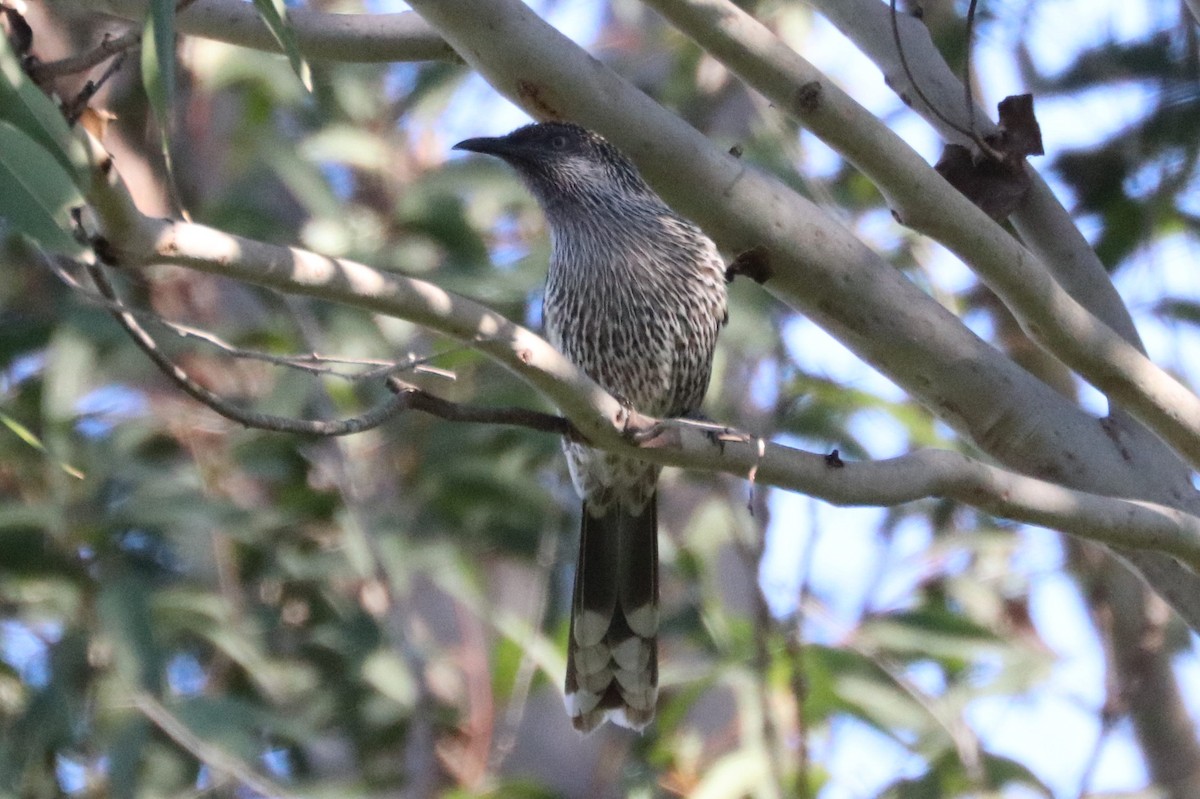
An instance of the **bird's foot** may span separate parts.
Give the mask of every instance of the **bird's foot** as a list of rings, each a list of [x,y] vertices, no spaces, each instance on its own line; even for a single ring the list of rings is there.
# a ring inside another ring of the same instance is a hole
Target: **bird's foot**
[[[622,407],[618,420],[621,425],[623,436],[638,447],[650,447],[665,443],[657,440],[670,429],[668,423],[674,420],[660,420],[645,415],[637,411],[630,402],[619,394],[613,394]]]
[[[640,447],[651,446],[661,436],[668,431],[669,427],[667,420],[653,420],[639,416],[638,420],[633,420],[626,426],[624,434],[631,442]]]
[[[642,423],[638,424],[636,419],[628,419],[625,428],[625,434],[631,441],[639,446],[653,446],[655,441],[674,431],[678,438],[678,431],[685,428],[698,429],[713,443],[723,447],[725,443],[734,441],[744,443],[752,440],[751,436],[727,426],[704,419],[686,418],[673,418],[658,420],[651,420],[636,414]]]
[[[742,431],[714,422],[706,419],[682,419],[678,421],[701,429],[710,442],[720,447],[723,454],[725,444],[730,442],[745,443],[752,441],[754,437]]]
[[[620,408],[616,421],[621,427],[622,435],[634,443],[640,446],[656,437],[659,431],[659,426],[656,421],[639,413],[629,400],[617,392],[611,392],[613,397],[618,401]]]
[[[754,437],[741,431],[716,422],[701,412],[694,412],[676,420],[682,425],[701,429],[713,443],[722,443],[734,441],[744,443],[751,441]]]

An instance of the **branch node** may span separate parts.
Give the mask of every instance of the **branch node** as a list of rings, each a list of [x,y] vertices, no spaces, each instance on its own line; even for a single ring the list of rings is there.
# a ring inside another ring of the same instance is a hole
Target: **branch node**
[[[726,283],[730,283],[738,276],[743,275],[763,286],[773,275],[773,269],[770,262],[770,255],[768,249],[762,245],[758,245],[737,255],[727,268],[725,272]]]
[[[796,91],[794,105],[796,112],[800,115],[812,114],[819,108],[823,94],[823,87],[819,81],[814,80],[803,84]]]

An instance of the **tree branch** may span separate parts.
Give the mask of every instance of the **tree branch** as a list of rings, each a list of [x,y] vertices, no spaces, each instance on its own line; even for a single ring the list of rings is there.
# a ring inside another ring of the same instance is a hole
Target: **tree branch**
[[[417,0],[422,12],[454,33],[460,47],[496,86],[537,113],[569,116],[602,132],[633,156],[661,193],[695,218],[730,251],[742,251],[762,244],[771,261],[770,290],[816,320],[1001,461],[1090,491],[1140,495],[1200,510],[1191,484],[1137,451],[1127,451],[1091,418],[967,330],[959,320],[899,275],[844,228],[778,182],[746,167],[601,65],[515,0],[490,0],[465,8]],[[294,291],[306,291],[379,309],[383,295],[395,290],[348,264],[295,250],[261,251],[262,246],[224,237],[216,262],[188,264]],[[607,395],[581,407],[577,398],[597,389],[588,381],[574,393],[510,357],[513,350],[540,357],[546,344],[473,304],[471,312],[454,322],[453,336],[474,343],[529,380],[564,411],[595,446],[615,446],[613,422],[621,408]],[[192,236],[199,228],[147,223],[137,212],[104,153],[92,153],[99,167],[91,195],[104,209],[106,236],[144,255],[154,251],[161,233],[169,255],[175,235]],[[1160,578],[1155,584],[1193,626],[1200,628],[1200,579],[1158,553],[1133,554]],[[422,283],[410,296],[409,318],[424,324],[447,295],[439,289]],[[242,256],[265,267],[240,275],[237,265]],[[556,354],[549,371],[560,375],[569,365]]]
[[[352,62],[458,61],[458,57],[439,35],[414,13],[382,14],[336,14],[319,12],[304,8],[288,8],[288,15],[302,53],[308,58]],[[281,52],[280,46],[251,4],[233,0],[198,0],[178,15],[176,25],[179,32],[270,52]],[[147,0],[101,0],[93,8],[137,23],[146,17]]]
[[[1108,568],[1100,578],[1108,590],[1121,594],[1111,631],[1117,655],[1112,665],[1123,684],[1139,686],[1139,696],[1128,706],[1153,779],[1180,798],[1195,795],[1198,754],[1196,738],[1173,673],[1169,654],[1162,649],[1145,648],[1147,619],[1155,615],[1159,604],[1140,581],[1122,569]],[[1010,219],[1023,241],[1053,273],[1056,280],[1077,300],[1140,351],[1145,351],[1130,315],[1104,267],[1067,212],[1034,168],[1026,167],[1033,183]],[[961,122],[970,116],[977,125],[982,118],[989,131],[996,130],[980,109],[951,99],[960,84],[932,42],[928,30],[916,19],[904,18],[907,33],[903,43],[913,74],[900,68],[895,44],[882,34],[888,10],[879,0],[813,0],[823,13],[879,67],[890,85],[905,99],[910,79],[942,93],[945,111]],[[1116,408],[1111,408],[1109,429],[1124,441],[1122,445],[1166,480],[1179,484],[1190,478],[1188,469],[1164,443]],[[1141,553],[1125,553],[1121,559],[1133,564],[1151,585],[1165,595],[1178,592],[1193,576],[1178,580],[1178,564]],[[914,109],[950,141],[958,140],[957,134],[922,104],[912,103]],[[1180,597],[1167,597],[1178,608]]]
[[[55,78],[87,71],[98,65],[104,61],[139,45],[141,40],[140,30],[131,30],[120,36],[112,37],[106,34],[98,45],[88,51],[52,62],[37,62],[30,65],[28,69],[31,78],[40,85]]]
[[[358,433],[378,426],[410,405],[407,397],[400,392],[364,414],[348,419],[335,421],[313,420],[301,420],[250,411],[236,406],[197,382],[163,353],[154,339],[141,325],[134,315],[125,310],[111,283],[100,266],[88,265],[88,271],[102,295],[114,305],[110,313],[151,361],[182,391],[220,415],[247,427],[272,431],[324,436],[342,436]]]
[[[1200,518],[1164,506],[1073,490],[991,466],[950,451],[923,450],[899,458],[871,463],[842,463],[835,469],[827,456],[793,449],[741,434],[713,435],[713,426],[682,421],[661,422],[627,410],[540,337],[476,303],[419,280],[378,271],[353,261],[323,257],[301,249],[280,247],[229,235],[205,226],[146,217],[137,210],[112,166],[98,169],[89,194],[106,236],[103,257],[126,268],[163,263],[180,265],[285,291],[319,297],[402,318],[468,343],[505,366],[557,404],[591,445],[663,464],[745,476],[754,472],[756,482],[799,491],[842,505],[891,505],[929,497],[952,498],[994,514],[1028,523],[1046,525],[1118,547],[1166,552],[1200,569]],[[561,433],[571,431],[541,414],[519,417],[506,410],[489,416],[402,392],[410,404],[454,418],[515,423]]]
[[[570,117],[602,132],[633,157],[662,195],[702,224],[725,249],[737,252],[760,246],[770,263],[769,291],[819,323],[963,434],[1004,462],[1047,473],[1071,483],[1109,491],[1141,483],[1151,495],[1177,502],[1197,502],[1187,480],[1163,479],[1153,467],[1161,458],[1122,464],[1112,460],[1119,452],[1090,418],[964,328],[955,317],[895,272],[844,228],[803,198],[725,153],[597,62],[521,5],[493,0],[468,9],[430,2],[422,11],[453,32],[474,63],[501,91],[536,115]],[[273,50],[269,37],[238,38],[214,16],[205,25],[183,30]],[[350,47],[325,55],[352,62],[374,56],[368,49]],[[142,5],[131,0],[109,0],[109,9],[133,15]],[[204,0],[182,17],[225,7],[221,0]],[[325,16],[312,11],[311,25],[325,29]],[[379,19],[364,14],[354,18],[369,28]],[[1060,243],[1069,236],[1050,236]]]
[[[131,696],[134,707],[169,738],[199,761],[208,766],[226,779],[232,779],[263,796],[278,797],[282,799],[292,799],[295,795],[270,779],[254,771],[249,765],[215,745],[211,744],[199,737],[152,695],[142,691],[136,691]]]
[[[420,411],[450,422],[464,422],[511,426],[560,435],[578,443],[589,443],[572,423],[564,417],[529,409],[512,407],[484,407],[452,402],[436,396],[416,387],[391,379],[388,386],[403,398],[405,407]]]
[[[1161,448],[1135,447],[975,336],[954,316],[906,280],[839,223],[787,187],[728,154],[596,60],[516,0],[479,0],[469,8],[427,0],[410,1],[496,89],[537,116],[566,117],[599,131],[630,155],[662,196],[705,228],[726,249],[736,253],[762,244],[773,273],[765,288],[822,326],[999,461],[1026,472],[1091,491],[1152,499],[1200,513],[1200,497],[1173,458],[1162,458]],[[1200,579],[1174,561],[1155,553],[1132,553],[1138,568],[1154,573],[1154,585],[1194,627],[1200,624]]]
[[[879,67],[889,86],[948,142],[971,145],[959,128],[978,131],[986,136],[998,132],[997,126],[983,109],[963,104],[964,88],[958,76],[946,64],[923,22],[908,15],[899,15],[896,20],[909,69],[904,69],[890,31],[891,22],[888,6],[879,0],[811,0],[821,13]],[[1022,239],[1071,295],[1130,343],[1141,349],[1141,342],[1133,321],[1104,267],[1067,212],[1036,170],[1026,167],[1033,183],[1021,204],[1010,218]],[[912,88],[915,81],[941,114],[928,106]]]
[[[1056,282],[1048,269],[972,202],[950,185],[896,134],[756,20],[727,0],[646,0],[706,50],[850,160],[876,184],[905,224],[938,240],[970,265],[1009,307],[1027,334],[1091,383],[1131,411],[1196,465],[1200,467],[1200,398],[1082,306]]]
[[[326,356],[315,352],[303,354],[276,355],[262,351],[238,347],[209,331],[169,321],[153,311],[129,307],[119,300],[109,300],[99,292],[87,288],[68,273],[59,262],[65,262],[84,269],[83,264],[62,256],[55,256],[39,251],[37,255],[43,265],[52,271],[66,285],[87,302],[110,312],[124,312],[139,320],[149,320],[168,329],[179,337],[205,342],[233,358],[259,361],[312,374],[324,375],[354,381],[377,379],[408,371],[426,373],[453,380],[455,376],[453,372],[432,366],[430,362],[461,347],[422,357],[409,354],[403,361]],[[350,372],[334,368],[334,364],[367,367],[364,371]]]
[[[589,443],[568,419],[529,409],[510,407],[481,407],[448,401],[395,378],[392,373],[402,369],[419,367],[417,363],[388,363],[371,370],[377,375],[387,375],[386,383],[394,398],[361,415],[340,421],[300,420],[249,411],[234,405],[197,382],[163,353],[157,343],[120,299],[103,269],[96,265],[86,265],[87,270],[111,314],[156,366],[185,393],[222,416],[250,428],[327,437],[351,435],[379,426],[402,411],[415,410],[449,421],[514,426],[561,435],[579,443]],[[249,357],[307,371],[325,371],[308,364],[297,364],[294,360],[239,350],[210,335],[202,335],[203,339],[211,342],[238,357]],[[199,336],[197,331],[188,330],[187,335]]]
[[[1041,178],[1032,169],[1033,187],[1012,219],[1029,246],[1049,266],[1066,289],[1128,341],[1141,346],[1134,326],[1098,259]],[[407,12],[399,15],[340,15],[293,8],[289,13],[304,53],[310,57],[349,62],[426,60],[458,58],[440,36]],[[253,11],[235,0],[199,0],[177,23],[183,32],[268,51],[278,51],[278,45]],[[904,15],[898,20],[908,56],[913,60],[924,90],[949,118],[962,117],[962,86],[937,55],[922,24]],[[824,13],[884,68],[890,61],[898,67],[898,57],[886,34],[887,8],[877,0],[850,0],[845,3],[814,0]],[[132,21],[143,18],[145,0],[105,0],[103,9]],[[986,133],[997,129],[986,113],[973,108],[973,118],[960,122],[970,128]],[[896,90],[907,96],[902,69],[883,69]],[[957,129],[939,121],[935,124],[950,141],[965,140]],[[533,95],[523,98],[529,107],[546,111],[549,107]],[[924,104],[915,108],[931,120],[938,119]],[[930,62],[943,68],[930,75]],[[743,249],[760,242],[746,240]],[[531,82],[524,87],[537,89]]]
[[[894,19],[899,28],[908,66],[902,63],[890,29],[892,21],[887,5],[879,0],[813,0],[814,4],[881,69],[887,83],[949,142],[964,143],[959,127],[968,126],[990,136],[999,130],[982,109],[954,100],[964,92],[961,82],[942,58],[922,21],[906,15]],[[1145,350],[1130,314],[1105,268],[1068,213],[1036,170],[1026,167],[1032,185],[1009,219],[1024,242],[1066,291],[1141,353]],[[1126,446],[1139,452],[1162,473],[1172,473],[1174,481],[1181,484],[1187,477],[1187,467],[1164,442],[1138,424],[1119,407],[1111,407],[1109,416],[1130,440]],[[940,114],[913,98],[912,82],[918,82],[942,109]]]

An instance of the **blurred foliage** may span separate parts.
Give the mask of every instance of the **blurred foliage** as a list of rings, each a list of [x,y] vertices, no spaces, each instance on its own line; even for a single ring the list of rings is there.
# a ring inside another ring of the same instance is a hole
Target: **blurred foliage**
[[[713,476],[670,474],[664,490],[662,696],[659,721],[641,737],[610,728],[584,740],[573,733],[559,702],[577,510],[554,439],[526,431],[448,424],[412,414],[350,439],[319,441],[237,428],[176,393],[95,304],[48,272],[23,265],[0,271],[0,792],[22,796],[355,796],[548,797],[685,795],[705,798],[813,795],[854,775],[834,774],[827,755],[847,725],[873,730],[912,756],[882,798],[1052,795],[1027,766],[987,750],[964,714],[975,699],[1035,692],[1055,660],[1029,619],[1018,531],[952,503],[921,502],[888,511],[878,532],[879,570],[851,623],[833,613],[805,577],[793,607],[771,617],[755,586],[763,530],[773,507],[759,491],[748,514],[742,484]],[[177,91],[155,84],[180,196],[195,220],[245,236],[300,245],[430,279],[536,325],[547,247],[540,213],[507,170],[475,159],[445,163],[445,127],[474,89],[461,65],[312,65],[311,95],[292,72],[306,69],[284,33],[290,60],[196,39],[177,47]],[[1155,86],[1142,116],[1106,142],[1058,157],[1054,166],[1085,212],[1102,220],[1098,248],[1113,269],[1169,231],[1197,227],[1180,198],[1193,189],[1198,131],[1194,26],[1080,53],[1067,71],[1035,80],[1041,91],[1071,95],[1134,80]],[[740,145],[746,159],[831,207],[931,292],[966,310],[972,286],[950,293],[928,269],[922,245],[894,226],[869,183],[840,162],[818,180],[796,168],[812,156],[796,129],[638,4],[617,0],[601,16],[597,54],[715,139]],[[853,459],[924,446],[967,447],[914,403],[824,375],[793,348],[798,323],[761,291],[739,282],[707,406],[712,416]],[[238,347],[365,359],[424,358],[446,374],[405,375],[452,400],[542,408],[532,390],[478,355],[404,322],[294,299],[174,268],[120,278],[123,292],[165,319],[210,330]],[[305,416],[351,415],[383,393],[372,381],[315,377],[229,356],[151,324],[171,354],[212,389],[272,413]],[[59,131],[40,128],[41,101],[4,89],[0,142],[35,150],[47,204],[0,203],[0,217],[34,209],[25,230],[58,223],[53,204],[71,195],[72,156]],[[160,137],[134,58],[96,100],[118,115],[109,132],[127,161],[150,166],[132,188],[152,204],[169,198]],[[62,2],[39,10],[34,50],[94,43],[109,24]],[[918,529],[926,542],[901,596],[879,591],[900,529]],[[810,11],[796,4],[768,2],[756,12],[797,46],[811,33]],[[1168,296],[1159,311],[1195,323],[1197,304]],[[31,175],[33,162],[0,145],[0,167]],[[802,529],[805,521],[775,515],[776,530]],[[62,98],[80,90],[78,75],[55,87]],[[987,25],[1018,25],[998,14]]]
[[[1144,101],[1126,125],[1092,146],[1060,153],[1053,166],[1078,199],[1078,212],[1097,216],[1101,232],[1094,246],[1109,269],[1120,269],[1138,248],[1147,245],[1147,237],[1195,227],[1195,214],[1186,210],[1200,151],[1200,65],[1195,26],[1182,25],[1172,30],[1154,31],[1144,39],[1127,42],[1107,42],[1079,54],[1072,66],[1055,75],[1041,75],[1030,65],[1028,79],[1043,96],[1080,95],[1102,91],[1115,85],[1141,88]]]

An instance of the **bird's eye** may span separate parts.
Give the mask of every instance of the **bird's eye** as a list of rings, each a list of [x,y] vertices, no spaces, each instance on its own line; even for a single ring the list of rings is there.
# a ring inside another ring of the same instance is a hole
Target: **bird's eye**
[[[551,143],[552,148],[560,150],[565,148],[567,144],[567,140],[565,136],[558,135],[552,138]]]

